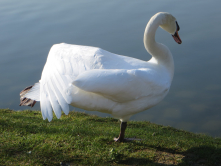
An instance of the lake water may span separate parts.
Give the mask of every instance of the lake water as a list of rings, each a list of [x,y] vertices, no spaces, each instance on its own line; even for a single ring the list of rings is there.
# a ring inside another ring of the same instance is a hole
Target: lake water
[[[146,25],[151,16],[158,12],[163,11],[173,14],[177,19],[180,26],[180,30],[179,34],[183,42],[180,46],[172,39],[171,35],[160,29],[157,31],[156,40],[168,46],[174,56],[175,66],[175,73],[173,82],[168,96],[158,105],[144,112],[134,115],[130,120],[147,120],[158,124],[167,125],[197,133],[206,133],[212,136],[221,136],[221,57],[220,53],[221,35],[220,31],[221,27],[221,9],[220,11],[221,1],[189,1],[181,2],[166,0],[150,1],[138,0],[140,1],[124,0],[118,1],[84,0],[72,1],[50,0],[46,1],[40,0],[24,1],[6,0],[1,0],[0,5],[0,97],[0,108],[8,108],[16,110],[21,110],[28,109],[28,107],[19,107],[19,92],[27,86],[32,85],[40,79],[42,70],[44,65],[50,48],[53,44],[63,42],[72,44],[85,45],[100,47],[114,53],[133,57],[145,60],[149,60],[150,56],[143,47],[143,34]],[[87,112],[105,117],[110,115],[95,112]],[[33,109],[40,109],[38,103]]]

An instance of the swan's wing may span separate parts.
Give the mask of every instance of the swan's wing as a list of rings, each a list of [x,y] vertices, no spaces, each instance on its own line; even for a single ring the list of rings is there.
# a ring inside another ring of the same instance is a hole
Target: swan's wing
[[[71,84],[79,73],[81,73],[93,67],[93,54],[100,48],[81,46],[72,45],[64,44],[59,44],[53,46],[50,51],[48,56],[47,61],[43,70],[42,75],[40,82],[40,103],[42,115],[45,120],[47,117],[50,122],[53,117],[52,109],[55,113],[58,119],[61,115],[61,110],[63,110],[65,114],[69,114],[69,108],[68,104],[70,104],[72,100],[71,93]]]
[[[73,84],[79,88],[86,91],[91,92],[98,94],[117,102],[125,102],[138,99],[139,98],[148,96],[155,95],[155,93],[159,93],[163,88],[163,83],[157,80],[157,73],[152,70],[148,69],[138,69],[126,70],[122,69],[118,70],[117,69],[113,70],[98,70],[94,69],[94,70],[87,71],[81,74],[74,80]]]

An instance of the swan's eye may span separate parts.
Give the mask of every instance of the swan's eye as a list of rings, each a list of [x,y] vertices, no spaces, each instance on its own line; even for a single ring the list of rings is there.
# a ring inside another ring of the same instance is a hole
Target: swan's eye
[[[178,24],[176,20],[176,23],[177,31],[181,30],[180,29],[179,25]]]

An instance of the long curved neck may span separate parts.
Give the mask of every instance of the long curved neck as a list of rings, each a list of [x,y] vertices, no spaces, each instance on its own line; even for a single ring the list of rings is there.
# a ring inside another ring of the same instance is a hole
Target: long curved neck
[[[162,14],[156,14],[151,18],[146,27],[144,34],[144,45],[148,53],[149,52],[151,56],[152,54],[152,58],[149,62],[155,63],[161,66],[166,68],[170,74],[171,80],[171,82],[173,77],[174,71],[174,64],[172,55],[169,49],[164,45],[155,41],[155,34],[158,27],[162,24],[163,24],[164,15]]]

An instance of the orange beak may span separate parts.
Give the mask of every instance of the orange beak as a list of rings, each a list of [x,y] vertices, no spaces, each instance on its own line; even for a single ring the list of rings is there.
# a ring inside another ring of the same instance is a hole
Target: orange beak
[[[179,36],[178,31],[179,30],[177,30],[174,35],[172,35],[175,41],[179,44],[183,43],[182,42]]]

